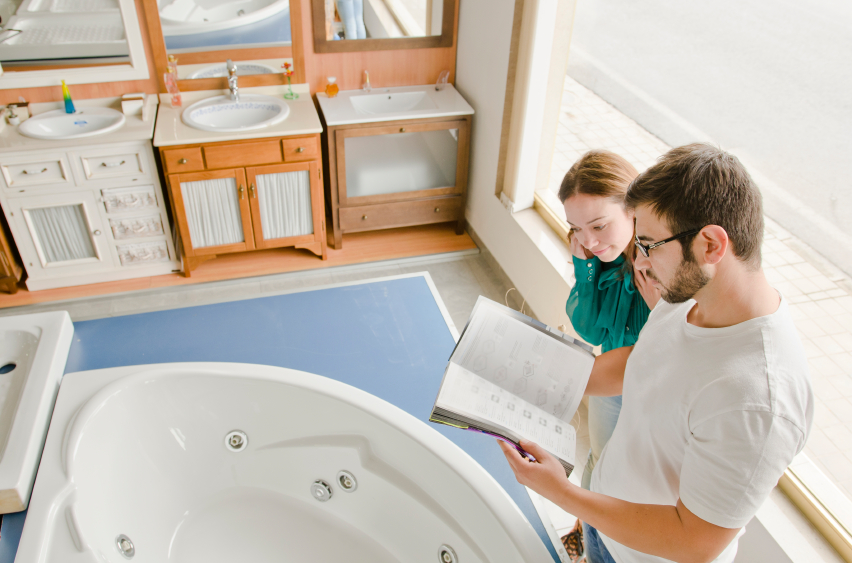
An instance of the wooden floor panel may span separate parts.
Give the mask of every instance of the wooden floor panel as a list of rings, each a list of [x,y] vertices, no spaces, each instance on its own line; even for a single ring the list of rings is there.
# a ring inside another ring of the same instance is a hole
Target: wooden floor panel
[[[29,292],[20,284],[19,291],[15,295],[0,293],[0,308],[12,307],[24,305],[171,286],[196,284],[214,281],[316,269],[474,249],[476,245],[467,233],[460,235],[455,234],[455,222],[344,235],[344,248],[339,250],[328,247],[328,259],[324,261],[309,251],[290,248],[282,248],[224,255],[203,263],[194,270],[189,279],[180,274],[173,274]]]

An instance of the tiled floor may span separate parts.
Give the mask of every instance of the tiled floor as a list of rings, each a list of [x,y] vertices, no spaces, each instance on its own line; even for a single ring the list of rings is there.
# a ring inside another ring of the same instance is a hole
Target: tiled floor
[[[815,425],[805,450],[808,456],[848,497],[852,498],[852,285],[845,275],[773,221],[767,218],[763,255],[763,265],[767,278],[789,301],[796,324],[808,355],[813,386],[817,398]],[[551,176],[551,187],[556,191],[563,176],[577,158],[589,149],[602,148],[621,154],[641,171],[653,163],[658,156],[669,149],[667,145],[586,88],[566,76],[557,141]],[[840,251],[852,252],[848,247]]]

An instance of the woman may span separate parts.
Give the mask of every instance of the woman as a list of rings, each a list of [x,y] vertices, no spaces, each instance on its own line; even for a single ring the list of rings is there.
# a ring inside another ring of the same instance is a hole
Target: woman
[[[596,150],[586,153],[575,163],[564,177],[558,195],[563,204],[570,229],[569,236],[576,281],[565,307],[575,332],[588,343],[602,346],[602,352],[634,344],[652,309],[660,297],[659,291],[647,279],[644,272],[633,268],[633,259],[635,255],[633,211],[624,207],[624,197],[631,182],[638,174],[637,170],[623,158],[609,151]],[[588,418],[591,448],[582,478],[582,487],[589,490],[592,471],[606,443],[612,434],[621,409],[621,396],[613,397],[590,397]],[[570,555],[577,557],[582,554],[581,544],[582,534],[579,519],[573,531],[562,539]]]

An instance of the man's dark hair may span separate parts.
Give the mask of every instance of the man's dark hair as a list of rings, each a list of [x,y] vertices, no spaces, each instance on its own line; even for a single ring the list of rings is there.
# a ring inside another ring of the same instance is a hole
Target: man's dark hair
[[[756,270],[760,265],[764,224],[761,194],[743,165],[737,158],[709,144],[697,143],[674,148],[659,158],[655,164],[633,180],[626,195],[625,204],[629,207],[649,206],[654,213],[666,223],[673,235],[710,225],[720,226],[727,232],[735,256]],[[681,240],[685,259],[693,259],[690,246],[693,236]]]

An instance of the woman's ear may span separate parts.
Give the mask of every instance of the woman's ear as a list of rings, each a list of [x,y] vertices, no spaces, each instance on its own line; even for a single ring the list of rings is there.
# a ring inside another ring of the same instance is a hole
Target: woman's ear
[[[715,225],[708,225],[701,230],[697,236],[695,242],[697,246],[694,253],[697,259],[706,264],[714,265],[719,263],[726,254],[730,244],[730,241],[726,232],[722,227]]]

